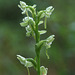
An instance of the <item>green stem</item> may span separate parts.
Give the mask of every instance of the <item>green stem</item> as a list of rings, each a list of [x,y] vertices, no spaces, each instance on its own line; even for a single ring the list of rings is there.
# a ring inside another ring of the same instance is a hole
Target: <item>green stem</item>
[[[38,71],[38,75],[40,75],[40,52],[37,58],[37,65]]]
[[[30,72],[28,67],[27,66],[28,75],[30,75]]]
[[[37,71],[38,75],[40,75],[40,51],[36,45],[35,48],[35,49],[37,57]],[[37,44],[40,40],[40,36],[38,31],[38,27],[39,19],[36,23],[36,42]]]
[[[37,60],[37,71],[38,75],[40,75],[40,50],[37,49],[39,48],[35,45],[36,54],[37,58],[36,56]]]
[[[38,31],[38,22],[36,25],[36,42],[37,44],[40,40],[39,32]]]

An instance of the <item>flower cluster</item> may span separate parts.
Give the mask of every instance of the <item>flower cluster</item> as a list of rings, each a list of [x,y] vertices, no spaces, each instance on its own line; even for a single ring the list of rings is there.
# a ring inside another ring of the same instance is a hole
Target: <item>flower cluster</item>
[[[39,61],[40,57],[39,56],[41,48],[44,46],[46,47],[46,51],[49,47],[50,48],[52,43],[54,39],[54,35],[49,36],[48,38],[44,40],[40,40],[41,33],[42,34],[44,34],[48,31],[44,30],[39,30],[39,26],[43,24],[43,22],[45,27],[44,27],[46,30],[46,24],[47,18],[49,18],[52,13],[54,9],[52,6],[47,7],[45,10],[42,10],[38,12],[36,12],[36,7],[35,9],[36,5],[31,6],[26,4],[25,2],[21,1],[20,0],[20,5],[17,6],[22,10],[22,14],[26,14],[27,16],[26,18],[25,16],[20,24],[23,28],[24,26],[26,30],[26,36],[29,36],[27,37],[32,36],[33,36],[36,41],[35,48],[36,56],[36,60],[35,60],[31,58],[25,58],[19,55],[17,55],[17,58],[21,63],[22,64],[26,67],[29,68],[30,67],[34,67],[34,70],[35,68],[38,73],[38,75],[47,75],[47,71],[48,69],[43,66],[40,67],[40,59]],[[40,19],[45,18],[45,20],[43,21]],[[47,51],[46,52],[47,57],[48,56]],[[29,13],[30,11],[30,15]],[[30,75],[29,73],[28,75]]]
[[[24,21],[19,24],[23,27],[26,27],[26,31],[27,31],[26,35],[29,36],[32,34],[33,36],[34,32],[33,30],[35,26],[35,22],[32,17],[26,17],[22,20]],[[33,28],[33,26],[34,26],[34,27]]]

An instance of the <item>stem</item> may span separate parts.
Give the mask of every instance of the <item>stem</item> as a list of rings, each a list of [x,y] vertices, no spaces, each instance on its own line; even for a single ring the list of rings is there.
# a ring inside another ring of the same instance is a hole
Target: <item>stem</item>
[[[40,52],[37,58],[37,65],[38,71],[38,75],[40,75]]]
[[[37,71],[38,75],[40,75],[40,51],[36,45],[35,44],[35,49],[37,57]],[[37,44],[40,40],[40,36],[38,31],[38,27],[39,19],[36,23],[36,42]]]
[[[38,50],[38,48],[35,44],[35,49],[37,57],[36,56],[37,60],[37,71],[38,75],[40,75],[40,50]]]
[[[28,75],[30,75],[30,73],[28,68],[27,66]]]
[[[39,32],[38,31],[38,22],[36,25],[36,42],[37,44],[40,40]]]

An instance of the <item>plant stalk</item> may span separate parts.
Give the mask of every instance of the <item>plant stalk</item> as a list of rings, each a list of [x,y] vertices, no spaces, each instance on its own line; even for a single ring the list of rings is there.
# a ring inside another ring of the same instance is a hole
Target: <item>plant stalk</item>
[[[36,45],[35,44],[35,48],[37,59],[37,71],[38,75],[40,75],[40,51]],[[40,36],[38,30],[38,21],[36,24],[36,42],[37,44],[40,40]]]
[[[37,65],[38,71],[38,75],[40,75],[40,52],[37,58]]]
[[[40,51],[39,51],[37,46],[35,45],[36,54],[37,62],[37,71],[38,75],[40,75]]]
[[[28,75],[30,75],[29,68],[27,66]]]

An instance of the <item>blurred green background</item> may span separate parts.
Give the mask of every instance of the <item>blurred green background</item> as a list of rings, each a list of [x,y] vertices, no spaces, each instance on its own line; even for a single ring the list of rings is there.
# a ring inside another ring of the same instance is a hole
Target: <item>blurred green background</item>
[[[50,35],[54,34],[55,35],[55,39],[53,43],[51,48],[48,51],[48,55],[49,53],[50,58],[48,61],[47,58],[45,54],[45,50],[42,49],[41,54],[41,65],[44,65],[49,68],[48,71],[48,75],[75,75],[75,0],[22,0],[24,1],[28,4],[31,5],[36,4],[37,6],[37,10],[45,9],[46,7],[50,6],[50,5],[54,7],[55,9],[49,20],[48,18],[47,24],[47,28],[48,32],[44,35],[41,36],[42,39],[46,38]],[[20,26],[19,23],[21,22],[25,15],[22,15],[20,10],[17,5],[18,5],[20,0],[0,0],[0,75],[27,75],[27,71],[25,67],[23,65],[22,66],[18,60],[17,61],[16,55],[19,54],[27,58],[27,57],[31,57],[34,58],[35,56],[34,46],[35,42],[33,38],[29,37],[31,38],[26,37],[25,33],[26,33],[25,29]],[[30,69],[31,75],[37,75],[34,69],[32,68]]]

